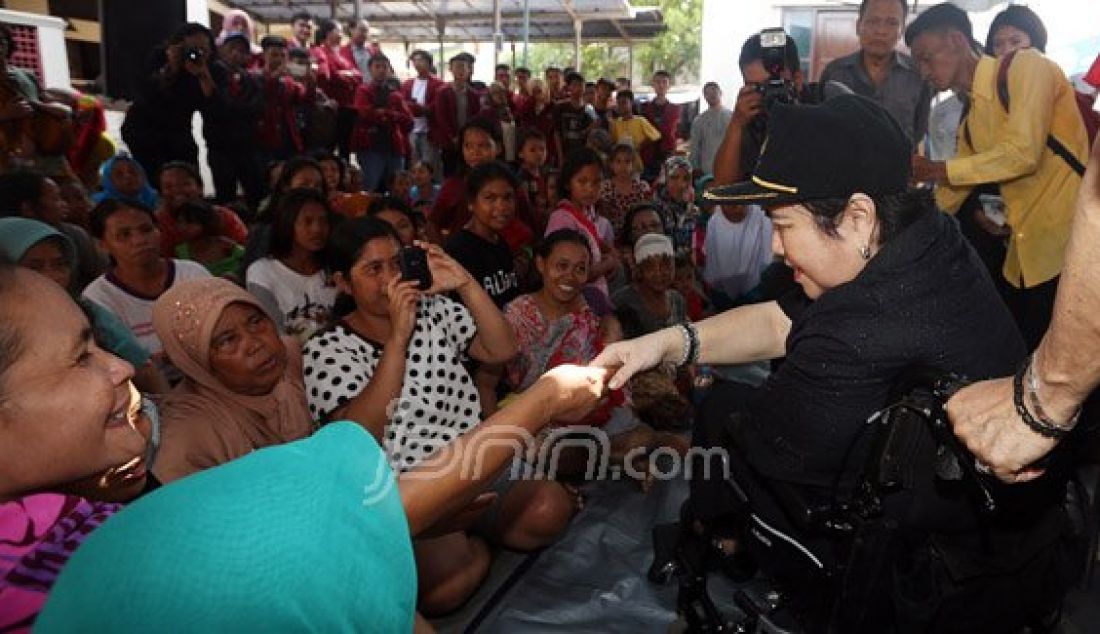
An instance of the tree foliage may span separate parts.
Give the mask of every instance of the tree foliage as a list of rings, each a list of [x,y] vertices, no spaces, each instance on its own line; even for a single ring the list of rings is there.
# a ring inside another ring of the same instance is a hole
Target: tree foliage
[[[660,6],[667,30],[651,40],[636,43],[634,47],[634,68],[630,69],[630,56],[627,44],[616,42],[591,42],[581,46],[581,72],[589,79],[600,77],[612,79],[620,76],[637,77],[645,83],[655,70],[665,69],[680,82],[692,83],[698,80],[701,58],[701,38],[702,0],[634,0],[635,7]],[[569,43],[540,43],[530,46],[528,65],[537,77],[546,66],[568,67],[573,65],[573,45]],[[522,61],[522,53],[516,58]]]

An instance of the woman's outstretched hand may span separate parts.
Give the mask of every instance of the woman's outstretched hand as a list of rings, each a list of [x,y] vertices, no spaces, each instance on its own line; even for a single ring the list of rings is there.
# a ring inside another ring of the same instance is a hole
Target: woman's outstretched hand
[[[637,373],[657,366],[664,362],[676,360],[683,350],[683,336],[678,328],[668,328],[634,339],[623,341],[608,345],[588,366],[606,368],[614,372],[607,384],[610,389],[615,390],[620,388]]]
[[[549,370],[525,393],[541,399],[543,404],[541,409],[546,422],[576,422],[581,420],[593,410],[607,391],[607,378],[610,370],[604,368],[569,365],[562,365]]]

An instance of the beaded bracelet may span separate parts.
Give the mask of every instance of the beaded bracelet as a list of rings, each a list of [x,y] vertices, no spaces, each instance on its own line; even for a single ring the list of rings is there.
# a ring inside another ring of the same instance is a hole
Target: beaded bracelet
[[[688,345],[685,356],[679,366],[691,365],[696,363],[700,354],[700,344],[697,330],[694,324],[690,322],[684,322],[680,324],[682,331],[686,336]]]
[[[1062,429],[1068,432],[1076,426],[1080,416],[1081,408],[1079,408],[1067,423],[1061,424],[1055,423],[1046,413],[1040,402],[1039,395],[1039,381],[1035,369],[1037,362],[1037,352],[1032,354],[1028,367],[1026,378],[1027,395],[1031,406],[1035,413],[1035,417],[1044,423],[1056,428]]]
[[[1013,400],[1017,413],[1026,425],[1034,432],[1044,437],[1060,440],[1066,437],[1070,431],[1044,421],[1036,420],[1027,409],[1024,403],[1024,395],[1023,378],[1030,365],[1031,359],[1030,354],[1020,365],[1013,378]]]

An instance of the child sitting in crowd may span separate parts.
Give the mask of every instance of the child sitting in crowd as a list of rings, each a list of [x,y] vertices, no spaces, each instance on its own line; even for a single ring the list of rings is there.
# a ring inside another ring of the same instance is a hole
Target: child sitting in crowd
[[[413,246],[414,241],[423,239],[421,226],[412,211],[404,201],[387,195],[375,199],[366,213],[370,217],[377,218],[389,224],[396,232],[403,247]]]
[[[269,251],[266,255],[250,265],[245,274],[246,286],[263,304],[282,331],[304,342],[313,333],[328,323],[336,295],[336,290],[327,267],[327,243],[331,234],[334,217],[323,194],[313,189],[298,188],[290,190],[280,195],[276,204]]]
[[[443,184],[429,218],[430,235],[443,244],[448,236],[462,228],[470,218],[470,210],[466,196],[465,174],[478,166],[496,160],[500,150],[499,131],[492,123],[483,119],[474,119],[466,124],[459,133],[462,156],[462,164],[458,174],[447,179]],[[516,201],[516,216],[502,234],[512,250],[517,251],[533,241],[531,214],[528,200],[521,192]]]
[[[434,168],[429,162],[419,161],[412,165],[410,172],[412,183],[409,193],[410,203],[414,213],[424,220],[433,206],[440,189],[440,185],[434,182]]]
[[[612,298],[627,338],[635,338],[685,321],[687,317],[685,300],[673,287],[675,273],[674,254],[671,240],[666,235],[650,233],[642,236],[635,242],[633,282],[616,293]]]
[[[705,225],[701,225],[699,221],[700,215],[698,207],[694,204],[694,192],[692,180],[692,170],[690,162],[686,157],[677,155],[668,158],[664,163],[661,183],[654,198],[663,210],[664,217],[668,223],[676,255],[689,257],[694,262],[700,261]]]
[[[176,247],[176,257],[182,260],[190,260],[203,265],[213,276],[226,278],[240,283],[240,268],[244,253],[244,247],[221,235],[218,215],[214,208],[204,201],[189,201],[179,207],[176,217],[176,225],[182,240]]]
[[[609,220],[616,235],[622,235],[624,218],[631,207],[639,203],[649,200],[652,194],[650,187],[638,174],[635,162],[637,153],[633,145],[621,143],[614,147],[610,154],[609,167],[611,176],[602,183],[598,208],[600,214]]]
[[[521,188],[532,205],[532,212],[534,219],[533,231],[539,236],[543,233],[548,214],[551,208],[546,166],[547,156],[547,138],[535,128],[527,128],[519,135],[516,169]]]
[[[561,199],[556,210],[549,217],[546,230],[547,235],[559,229],[572,229],[581,233],[589,242],[592,259],[585,296],[590,306],[601,316],[608,314],[611,310],[607,277],[613,273],[618,266],[618,254],[611,242],[604,239],[606,232],[602,232],[597,224],[599,218],[595,211],[602,180],[602,163],[595,152],[587,148],[581,148],[567,157],[559,182]]]
[[[158,202],[157,192],[149,184],[147,175],[141,165],[128,154],[121,152],[102,165],[100,172],[100,182],[101,190],[93,195],[93,201],[97,203],[110,198],[136,200],[151,208],[155,208]]]

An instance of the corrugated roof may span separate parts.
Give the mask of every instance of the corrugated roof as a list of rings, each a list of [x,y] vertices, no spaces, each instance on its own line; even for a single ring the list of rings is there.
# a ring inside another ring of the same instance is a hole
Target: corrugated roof
[[[361,15],[371,22],[372,39],[380,41],[434,42],[439,40],[439,25],[443,27],[443,40],[448,41],[491,41],[493,37],[493,4],[491,0],[362,0]],[[530,0],[530,40],[535,41],[572,41],[574,37],[574,16],[583,19],[582,38],[587,41],[640,40],[651,38],[665,30],[662,16],[657,9],[633,7],[628,0]],[[295,12],[308,11],[317,18],[332,17],[332,3],[325,0],[232,0],[227,4],[246,10],[269,24],[287,23]],[[519,41],[523,39],[524,0],[500,0],[504,41]],[[337,20],[349,20],[354,14],[354,2],[337,3]]]

